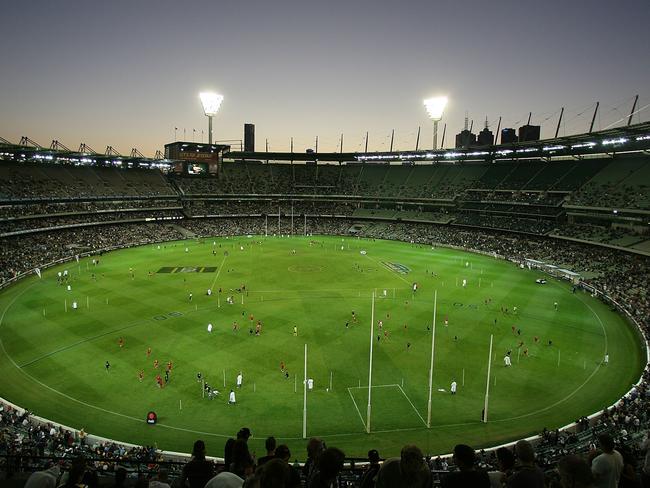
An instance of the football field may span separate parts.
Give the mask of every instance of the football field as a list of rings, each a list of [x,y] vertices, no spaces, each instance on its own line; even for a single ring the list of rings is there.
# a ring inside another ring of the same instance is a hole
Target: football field
[[[224,441],[246,425],[252,430],[251,448],[262,456],[264,439],[268,434],[289,445],[294,457],[305,458],[303,386],[305,363],[313,385],[306,400],[306,433],[341,449],[349,456],[365,456],[368,449],[377,448],[382,457],[397,454],[404,444],[414,443],[430,454],[450,452],[456,443],[489,446],[559,427],[612,404],[638,380],[646,357],[635,331],[606,305],[563,282],[535,283],[543,275],[488,256],[399,242],[321,236],[285,238],[252,236],[182,241],[121,250],[81,260],[45,270],[41,279],[34,275],[0,293],[0,396],[44,417],[104,437],[188,453],[195,439],[205,439],[209,455],[222,456]],[[431,424],[427,427],[435,291],[437,293]],[[371,340],[373,344],[370,431],[368,435],[369,358]],[[169,381],[159,388],[155,380],[172,361]],[[480,421],[489,382],[489,423]],[[144,416],[152,409],[158,416],[158,425],[146,425]],[[203,387],[203,380],[220,393],[209,398]],[[229,390],[235,390],[236,404],[228,404]],[[374,331],[371,336],[372,294],[374,299]],[[244,377],[241,389],[235,385],[238,372]],[[451,381],[457,382],[458,394],[450,394]],[[503,365],[509,350],[512,366]],[[68,280],[57,278],[67,269]],[[489,358],[490,336],[494,350]],[[611,362],[602,364],[607,352]]]

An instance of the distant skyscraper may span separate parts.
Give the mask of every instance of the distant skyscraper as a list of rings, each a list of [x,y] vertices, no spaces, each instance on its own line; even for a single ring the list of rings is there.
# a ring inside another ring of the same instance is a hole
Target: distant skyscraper
[[[540,126],[531,125],[527,124],[520,127],[519,130],[519,139],[518,137],[519,142],[536,141],[540,139]]]
[[[487,118],[486,117],[485,125],[484,129],[479,133],[478,138],[478,146],[488,146],[494,144],[494,137],[493,133],[489,130]]]
[[[464,129],[460,133],[456,135],[455,142],[455,148],[468,148],[472,146],[476,145],[476,135],[472,133],[470,129],[468,129],[468,118],[466,113]]]
[[[504,128],[501,132],[501,144],[507,144],[514,143],[518,141],[517,135],[515,129],[511,128]]]
[[[467,129],[465,129],[456,135],[456,143],[455,148],[468,148],[476,145],[476,135],[472,133]]]
[[[244,152],[255,152],[255,125],[248,123],[244,125]]]

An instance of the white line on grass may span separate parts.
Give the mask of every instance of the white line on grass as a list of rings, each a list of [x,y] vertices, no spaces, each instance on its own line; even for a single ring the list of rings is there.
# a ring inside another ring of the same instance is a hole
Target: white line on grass
[[[355,400],[351,392],[351,388],[347,388],[348,392],[359,415],[359,417],[363,425],[365,431],[366,428],[366,425],[361,413]]]
[[[225,262],[227,256],[225,254],[224,256],[217,272],[214,279],[211,284],[210,288],[211,290],[214,286],[219,276]]]
[[[548,406],[530,413],[504,419],[492,420],[492,422],[502,422],[521,419],[535,415],[551,409],[568,400],[575,395],[578,391],[584,387],[599,370],[601,366],[600,361],[594,370],[581,385],[578,386],[572,393],[552,404]],[[592,313],[598,321],[603,331],[605,342],[605,350],[603,354],[606,353],[608,345],[608,339],[606,330],[602,321],[599,316],[588,303],[584,302],[579,295],[578,298]]]
[[[426,426],[426,422],[420,414],[419,412],[411,401],[407,394],[406,394],[401,386],[401,385],[398,384],[396,385],[405,397],[416,413],[420,419],[421,419],[425,426]]]

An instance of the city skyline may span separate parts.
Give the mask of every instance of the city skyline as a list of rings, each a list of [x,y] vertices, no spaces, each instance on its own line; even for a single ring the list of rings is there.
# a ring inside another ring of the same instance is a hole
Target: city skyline
[[[414,149],[417,130],[421,127],[420,148],[431,148],[433,129],[422,102],[427,97],[446,94],[450,100],[439,126],[438,143],[446,123],[445,147],[452,147],[454,135],[462,129],[466,110],[477,134],[487,118],[493,132],[501,115],[501,128],[522,126],[532,111],[531,123],[542,126],[542,137],[553,136],[561,107],[566,107],[559,135],[587,132],[596,101],[600,107],[594,131],[626,123],[636,93],[640,95],[634,122],[650,120],[650,68],[645,51],[650,39],[644,24],[649,8],[644,1],[626,0],[614,6],[603,1],[562,3],[556,0],[542,4],[506,1],[497,4],[411,1],[398,5],[383,1],[347,3],[335,1],[322,4],[294,1],[245,3],[196,1],[185,4],[142,2],[114,2],[97,4],[69,1],[54,5],[43,1],[8,5],[3,13],[6,41],[0,48],[4,64],[0,87],[0,136],[16,143],[23,134],[46,146],[55,138],[74,150],[83,141],[101,153],[107,144],[126,154],[134,147],[149,156],[175,138],[207,142],[207,125],[198,94],[211,89],[225,96],[219,112],[214,118],[214,140],[243,139],[243,123],[256,124],[256,150],[263,151],[266,138],[272,151],[289,151],[292,136],[296,153],[314,147],[318,135],[320,151],[339,151],[340,136],[344,133],[344,151],[363,151],[367,130],[369,151],[387,151],[395,129],[394,149]]]

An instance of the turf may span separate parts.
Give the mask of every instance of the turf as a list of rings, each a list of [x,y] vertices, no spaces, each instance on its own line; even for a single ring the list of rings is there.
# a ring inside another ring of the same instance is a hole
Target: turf
[[[307,436],[319,436],[353,456],[362,456],[371,448],[378,448],[382,456],[395,455],[405,443],[414,443],[430,454],[448,452],[461,441],[478,447],[496,444],[560,426],[612,404],[639,378],[643,365],[641,345],[636,332],[615,312],[583,292],[572,293],[569,284],[551,280],[545,286],[534,283],[542,275],[487,256],[397,242],[320,237],[266,238],[237,237],[178,242],[122,250],[103,255],[95,268],[88,258],[45,271],[41,280],[34,276],[0,293],[0,362],[1,396],[47,418],[105,437],[187,453],[196,438],[206,439],[209,455],[222,455],[224,441],[244,425],[254,431],[251,446],[261,455],[267,434],[288,443],[297,458],[304,458],[302,385],[305,343],[309,375],[316,385],[307,396]],[[365,433],[367,418],[371,296],[376,290],[371,433]],[[437,289],[437,304],[431,428],[426,427],[434,293]],[[490,335],[494,337],[488,424],[480,423],[486,388]],[[199,370],[220,395],[213,401],[203,397],[196,375]],[[245,377],[235,405],[227,405],[227,394],[240,370]],[[153,377],[173,360],[171,380],[163,389],[157,387]],[[56,272],[69,269],[71,290],[57,283]],[[261,336],[250,335],[250,314],[263,324]],[[148,410],[156,410],[160,424],[151,427],[143,421]],[[503,355],[512,349],[513,366],[504,368]],[[459,382],[458,395],[449,394],[451,380]],[[280,372],[280,361],[286,362],[289,379]],[[611,364],[601,364],[607,350]],[[161,362],[160,370],[153,369],[154,358]],[[226,304],[226,296],[234,296],[234,305]],[[246,292],[236,292],[245,283]]]

